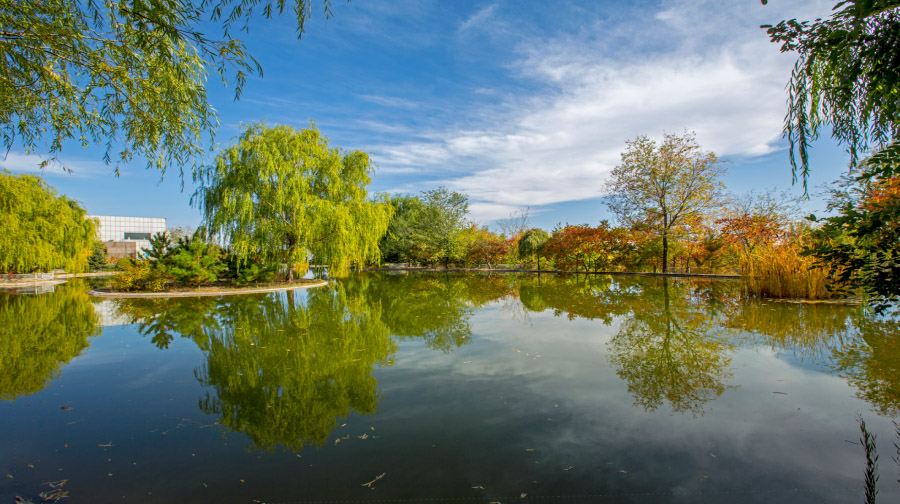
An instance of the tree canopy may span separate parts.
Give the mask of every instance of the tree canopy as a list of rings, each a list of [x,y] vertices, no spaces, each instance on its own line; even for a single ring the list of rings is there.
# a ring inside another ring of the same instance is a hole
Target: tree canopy
[[[40,178],[32,175],[14,175],[0,168],[0,272],[24,273],[61,268],[69,272],[84,272],[97,238],[95,221],[86,218],[85,211],[77,202],[57,193]]]
[[[371,181],[372,168],[367,154],[360,151],[343,152],[331,146],[314,125],[299,131],[287,126],[268,127],[263,124],[255,124],[246,128],[236,143],[220,153],[212,164],[202,168],[199,187],[194,201],[202,207],[205,223],[210,234],[221,236],[239,259],[259,258],[267,262],[287,265],[289,281],[293,278],[294,264],[306,264],[310,260],[329,265],[330,276],[344,276],[350,265],[379,261],[378,243],[386,231],[393,212],[391,205],[380,197],[370,201],[366,188]]]
[[[436,189],[424,192],[421,196],[400,196],[392,200],[396,213],[388,232],[380,245],[386,259],[390,261],[410,261],[426,263],[447,263],[462,259],[465,252],[465,245],[461,236],[462,231],[469,225],[468,217],[468,195],[441,187]]]
[[[607,205],[625,225],[633,227],[645,227],[656,232],[662,238],[662,271],[668,271],[668,250],[669,238],[675,228],[699,217],[715,203],[719,194],[724,187],[719,178],[724,174],[725,168],[714,153],[703,151],[697,142],[694,134],[686,132],[682,135],[666,134],[660,145],[646,136],[640,136],[633,140],[627,141],[621,164],[614,168],[606,187],[608,192]]]
[[[871,150],[877,151],[897,139],[900,110],[900,0],[846,0],[836,3],[832,16],[812,22],[793,19],[782,21],[776,25],[763,25],[773,42],[780,43],[782,52],[797,52],[798,56],[788,87],[788,111],[785,117],[784,132],[790,144],[790,158],[795,180],[799,169],[805,187],[809,169],[808,147],[818,136],[821,127],[830,126],[833,137],[846,146],[853,166]]]
[[[297,36],[301,36],[312,11],[311,0],[180,0],[165,2],[143,0],[37,0],[0,2],[0,105],[0,135],[7,150],[18,144],[28,151],[47,152],[54,158],[68,141],[104,146],[106,163],[127,162],[137,155],[147,159],[147,166],[164,172],[168,166],[195,167],[205,141],[213,138],[218,122],[215,111],[207,101],[206,84],[209,69],[215,69],[224,84],[233,84],[237,99],[248,75],[263,71],[233,32],[245,28],[255,10],[268,18],[291,6],[297,21]],[[200,26],[209,21],[222,27],[221,38],[207,38]],[[323,1],[326,18],[331,15],[330,0]]]

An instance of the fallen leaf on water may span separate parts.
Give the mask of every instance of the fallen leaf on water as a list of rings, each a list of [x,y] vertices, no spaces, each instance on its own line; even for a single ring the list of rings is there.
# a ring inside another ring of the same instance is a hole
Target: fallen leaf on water
[[[623,470],[619,470],[619,472],[623,474],[627,474],[627,471]]]
[[[14,476],[11,474],[7,473],[6,477],[9,479],[14,479]]]
[[[340,427],[344,427],[348,424],[344,423],[340,425],[342,426]]]
[[[524,450],[527,452],[532,452],[536,450],[533,448],[528,448]]]
[[[335,439],[335,440],[334,444],[337,445],[340,443],[341,439],[339,438]]]
[[[25,499],[19,496],[16,496],[15,498],[15,502],[18,504],[33,504],[33,502],[29,500],[25,500]]]
[[[99,447],[110,447],[115,446],[110,442],[103,444],[98,444]]]
[[[32,468],[32,470],[35,466],[34,465],[29,463],[28,465],[27,463],[27,467],[29,468]]]
[[[342,437],[341,438],[341,439],[346,440],[350,439],[351,435],[349,434],[346,435]]]
[[[476,485],[478,486],[473,486],[472,489],[479,489],[484,490],[484,487],[481,485]]]
[[[69,492],[60,489],[56,489],[48,492],[42,492],[38,495],[45,501],[50,501],[57,502],[62,499],[68,497]]]
[[[787,393],[785,392],[773,391],[773,394],[787,395]]]
[[[373,484],[383,478],[386,474],[387,473],[382,473],[374,478],[374,479],[368,482],[361,485],[362,486],[367,487],[371,489]]]
[[[521,496],[519,497],[524,499],[527,495],[527,493],[523,492],[519,495]]]
[[[66,425],[71,425],[79,423],[83,421],[83,419],[79,419],[79,420],[69,422],[68,421]]]
[[[519,349],[515,348],[513,348],[514,351],[520,353],[521,351]]]
[[[369,428],[373,431],[375,431],[375,430],[374,426],[373,426]]]
[[[364,433],[364,434],[356,437],[359,439],[364,440],[368,438],[368,435]]]
[[[45,482],[44,481],[43,485],[47,485],[51,487],[52,488],[60,488],[64,486],[68,481],[67,479],[57,481]]]
[[[717,458],[715,454],[710,453],[710,456],[715,459]]]
[[[60,409],[63,410],[71,410],[74,408],[67,406],[61,406]]]
[[[464,364],[468,364],[472,362],[470,361],[464,361]]]
[[[562,470],[566,472],[571,470],[575,468],[572,466],[568,466],[570,467],[567,467],[563,469]]]

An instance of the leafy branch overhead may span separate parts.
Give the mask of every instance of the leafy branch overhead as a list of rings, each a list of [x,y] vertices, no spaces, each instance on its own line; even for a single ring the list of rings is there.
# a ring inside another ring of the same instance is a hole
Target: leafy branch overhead
[[[147,0],[42,0],[24,1],[0,1],[0,101],[0,133],[6,150],[19,146],[30,152],[48,153],[53,160],[69,142],[104,146],[104,162],[118,166],[135,158],[146,158],[147,166],[164,173],[169,166],[178,166],[183,177],[185,166],[197,168],[199,156],[215,135],[219,119],[207,99],[206,86],[209,70],[213,69],[225,85],[233,85],[237,100],[249,75],[263,73],[260,65],[248,52],[244,42],[232,36],[236,28],[246,31],[255,9],[261,9],[266,18],[281,14],[290,4],[297,21],[297,35],[301,37],[312,10],[310,0],[278,0],[263,2],[256,0],[177,0],[166,2]],[[221,38],[209,38],[199,28],[208,21],[221,25]],[[330,0],[323,1],[326,18],[331,15]]]
[[[805,187],[809,171],[809,147],[818,137],[821,127],[830,126],[833,137],[846,146],[853,167],[871,151],[878,151],[897,138],[900,110],[900,0],[847,0],[836,3],[831,17],[814,21],[785,20],[775,25],[763,25],[773,42],[781,44],[781,52],[797,52],[798,56],[788,87],[788,111],[785,118],[784,133],[790,145],[790,158],[795,178],[799,170]]]

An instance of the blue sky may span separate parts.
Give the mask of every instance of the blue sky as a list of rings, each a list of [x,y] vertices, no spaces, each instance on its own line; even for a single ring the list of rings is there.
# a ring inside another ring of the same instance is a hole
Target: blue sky
[[[264,68],[264,76],[249,78],[240,101],[212,75],[209,82],[209,99],[221,116],[216,144],[226,146],[246,124],[257,121],[305,127],[313,120],[336,147],[368,151],[377,167],[371,191],[414,194],[443,185],[469,195],[472,218],[483,225],[529,207],[532,224],[550,230],[556,223],[595,223],[610,216],[601,200],[603,185],[628,140],[643,134],[659,139],[665,132],[695,131],[700,144],[729,162],[725,182],[734,193],[771,188],[801,193],[801,187],[792,185],[785,142],[781,138],[787,84],[795,56],[781,53],[758,26],[788,18],[812,19],[828,15],[834,2],[818,0],[772,0],[764,7],[759,0],[559,1],[500,0],[493,2],[419,0],[334,0],[331,20],[316,12],[301,41],[297,41],[290,16],[273,20],[253,19],[249,33],[241,35]],[[70,145],[60,157],[75,173],[65,175],[50,167],[42,172],[48,184],[84,204],[90,214],[167,217],[170,226],[198,226],[201,214],[188,204],[194,188],[189,177],[182,182],[176,166],[162,178],[139,161],[122,167],[119,179],[100,161],[101,151]],[[826,138],[813,151],[811,189],[836,179],[846,166],[847,156]],[[13,172],[36,171],[40,155],[13,149],[0,164]],[[814,195],[807,208],[815,211],[824,206]]]

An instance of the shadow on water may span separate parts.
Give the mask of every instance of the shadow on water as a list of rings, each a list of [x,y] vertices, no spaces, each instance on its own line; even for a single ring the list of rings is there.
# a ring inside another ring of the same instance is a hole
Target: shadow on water
[[[56,286],[55,292],[38,295],[0,293],[0,374],[0,400],[11,400],[40,391],[59,375],[60,368],[89,346],[88,338],[101,334],[98,317],[82,282],[75,281]]]

